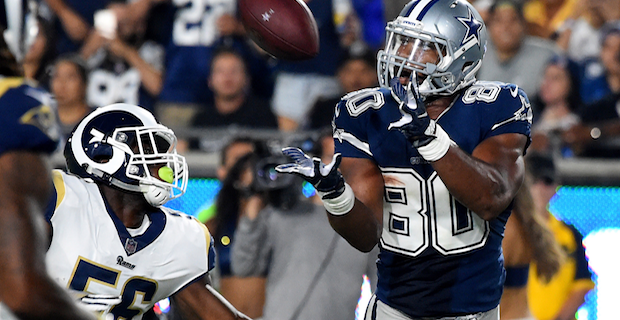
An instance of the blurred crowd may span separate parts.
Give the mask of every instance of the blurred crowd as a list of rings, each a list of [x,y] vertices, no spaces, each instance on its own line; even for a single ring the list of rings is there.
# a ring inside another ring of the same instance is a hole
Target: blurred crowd
[[[398,15],[407,0],[304,0],[317,20],[321,50],[316,58],[299,62],[276,60],[250,41],[237,15],[235,0],[40,0],[39,16],[40,32],[23,65],[26,77],[36,80],[54,94],[63,131],[67,136],[82,118],[96,108],[117,102],[137,104],[153,111],[163,124],[173,129],[183,141],[182,151],[215,151],[199,137],[209,129],[219,130],[229,128],[263,130],[278,132],[319,132],[322,140],[316,140],[314,154],[329,162],[333,148],[330,130],[335,105],[343,94],[377,85],[376,53],[384,44],[384,26]],[[593,157],[612,158],[620,155],[620,0],[472,0],[485,20],[490,35],[485,57],[477,78],[515,83],[527,93],[534,113],[530,151],[554,157]],[[252,181],[265,155],[259,142],[247,137],[240,139],[220,136],[226,141],[218,145],[222,155],[217,175],[222,182],[222,189],[214,206],[201,213],[200,220],[206,223],[215,239],[218,253],[218,289],[238,308],[251,316],[270,315],[274,318],[297,318],[300,314],[332,308],[303,308],[306,300],[325,306],[328,302],[310,299],[319,292],[331,292],[339,298],[330,301],[334,306],[351,305],[352,311],[359,296],[359,281],[362,275],[372,275],[376,252],[366,255],[351,251],[333,232],[316,198],[298,200],[299,190],[291,189],[293,182],[275,186],[261,186]],[[293,252],[306,254],[316,248],[316,243],[327,250],[320,259],[283,259]],[[304,289],[291,294],[288,289],[299,286],[300,279],[319,279],[318,284],[300,283]],[[292,302],[289,309],[277,309],[270,307],[288,296]],[[338,314],[313,316],[317,319],[352,318]],[[332,279],[342,279],[343,269],[352,277],[346,285]],[[540,178],[533,185],[557,186]],[[295,237],[289,239],[283,231],[295,230]],[[258,243],[268,243],[262,249],[250,247]],[[515,258],[515,266],[522,267],[522,262]],[[298,232],[293,226],[308,226]],[[336,313],[346,309],[334,307]]]
[[[236,0],[41,0],[39,12],[40,33],[25,63],[26,76],[37,80],[54,94],[58,102],[60,119],[66,134],[86,114],[95,108],[116,102],[138,104],[156,113],[163,124],[176,129],[201,129],[244,128],[289,131],[319,130],[330,125],[335,103],[345,93],[377,85],[375,54],[383,46],[385,22],[395,18],[407,0],[305,0],[317,22],[320,38],[320,52],[316,58],[302,62],[280,61],[270,56],[250,41],[237,15]],[[474,4],[485,19],[490,37],[484,62],[477,76],[479,80],[498,80],[517,84],[528,94],[534,113],[532,149],[559,157],[615,157],[620,151],[620,0],[475,0]],[[188,142],[185,148],[200,149],[202,144]]]

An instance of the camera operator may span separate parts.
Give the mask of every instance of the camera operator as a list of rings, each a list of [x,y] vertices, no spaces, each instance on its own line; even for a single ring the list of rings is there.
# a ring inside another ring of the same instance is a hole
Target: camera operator
[[[243,277],[264,276],[267,280],[265,303],[263,309],[263,319],[354,319],[364,274],[371,277],[371,284],[375,284],[375,277],[377,250],[367,254],[355,250],[331,228],[320,203],[302,196],[302,182],[292,175],[279,174],[273,168],[284,160],[270,157],[258,161],[253,174],[248,176],[254,179],[246,190],[265,195],[265,197],[248,198],[248,204],[236,230],[231,255],[233,274]],[[330,159],[333,147],[325,152]],[[266,207],[262,208],[261,198],[265,200]],[[323,145],[320,141],[314,145]]]

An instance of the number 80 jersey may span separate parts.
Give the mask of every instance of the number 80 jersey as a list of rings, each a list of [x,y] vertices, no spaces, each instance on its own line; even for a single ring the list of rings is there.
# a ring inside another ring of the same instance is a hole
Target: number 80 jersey
[[[155,209],[147,214],[150,224],[141,235],[132,236],[111,210],[101,195],[97,185],[91,181],[55,170],[52,175],[55,189],[55,198],[46,215],[53,230],[53,236],[46,258],[48,273],[62,286],[75,291],[106,295],[121,296],[122,302],[109,310],[115,319],[138,319],[158,301],[172,295],[208,272],[214,265],[214,251],[211,237],[206,227],[193,217],[163,207]]]
[[[491,310],[499,304],[505,275],[501,245],[506,221],[511,212],[509,207],[493,221],[485,221],[458,202],[450,193],[431,165],[425,161],[398,130],[388,130],[388,125],[400,119],[402,115],[389,89],[374,88],[347,94],[336,107],[334,121],[335,151],[346,157],[371,159],[380,169],[384,178],[383,228],[378,265],[378,283],[376,293],[379,300],[413,317],[436,317],[469,314]],[[530,137],[532,115],[528,99],[522,90],[511,84],[479,81],[461,92],[454,102],[437,120],[450,137],[461,149],[470,154],[484,139],[506,133],[519,133]]]

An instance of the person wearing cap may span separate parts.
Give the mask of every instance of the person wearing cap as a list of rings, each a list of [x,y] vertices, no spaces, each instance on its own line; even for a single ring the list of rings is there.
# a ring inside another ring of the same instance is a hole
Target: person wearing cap
[[[575,314],[585,300],[585,296],[594,286],[582,243],[582,235],[573,227],[557,219],[549,209],[549,202],[555,194],[559,185],[559,181],[554,162],[551,157],[539,154],[530,154],[526,159],[526,167],[533,179],[531,191],[534,202],[534,209],[538,215],[544,219],[554,235],[556,240],[562,247],[566,254],[566,258],[562,264],[558,273],[547,282],[538,275],[536,262],[531,263],[529,272],[527,293],[529,307],[534,317],[539,320],[566,320],[575,319]]]

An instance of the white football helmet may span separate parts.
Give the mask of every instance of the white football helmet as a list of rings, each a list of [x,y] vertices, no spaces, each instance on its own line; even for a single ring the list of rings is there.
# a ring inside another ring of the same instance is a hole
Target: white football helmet
[[[173,131],[159,123],[149,111],[138,106],[122,103],[118,103],[96,109],[82,120],[74,130],[65,147],[65,156],[69,172],[98,181],[125,191],[142,193],[149,204],[156,207],[182,195],[186,190],[188,178],[188,168],[185,158],[176,152],[177,139]]]
[[[386,25],[386,47],[378,53],[378,62],[377,66],[380,85],[389,89],[392,78],[407,77],[414,71],[424,75],[423,80],[419,85],[419,91],[422,98],[438,95],[450,95],[474,82],[476,72],[480,68],[482,59],[486,50],[487,34],[485,26],[481,17],[471,4],[464,0],[414,0],[407,4],[397,18]],[[419,56],[426,50],[434,50],[438,56],[437,61],[433,62],[420,63]]]

